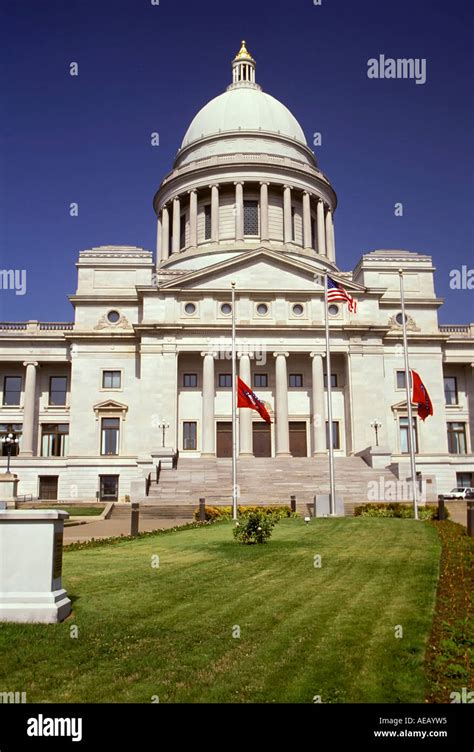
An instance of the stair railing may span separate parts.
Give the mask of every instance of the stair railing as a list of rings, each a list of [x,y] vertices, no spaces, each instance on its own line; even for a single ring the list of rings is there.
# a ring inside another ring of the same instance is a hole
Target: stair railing
[[[149,496],[149,494],[151,483],[151,471],[146,478],[145,492],[147,497]]]
[[[160,477],[161,473],[161,460],[159,460],[157,465],[156,466],[156,484],[160,483],[159,482]]]

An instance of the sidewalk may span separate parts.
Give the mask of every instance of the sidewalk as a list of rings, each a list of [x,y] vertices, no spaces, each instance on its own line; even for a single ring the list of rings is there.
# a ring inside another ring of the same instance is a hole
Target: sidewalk
[[[130,535],[130,519],[115,519],[110,519],[97,521],[71,526],[65,526],[64,531],[64,546],[74,542],[83,542],[93,539],[98,539],[123,535],[125,536]],[[165,519],[146,519],[140,520],[139,531],[143,532],[162,529],[166,529],[177,526],[189,524],[190,519]]]

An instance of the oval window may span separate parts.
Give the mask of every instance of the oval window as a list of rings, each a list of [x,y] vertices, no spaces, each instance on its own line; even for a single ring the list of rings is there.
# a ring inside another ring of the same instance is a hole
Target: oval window
[[[110,323],[116,323],[120,320],[120,316],[119,312],[115,310],[112,310],[107,314],[107,318]]]
[[[227,315],[231,314],[232,310],[232,308],[231,304],[227,303],[223,303],[220,308],[222,314]]]
[[[300,304],[294,304],[292,308],[292,311],[295,316],[300,316],[303,314],[304,310],[303,306]]]
[[[257,313],[262,316],[266,315],[268,312],[268,305],[264,303],[261,303],[257,305]]]
[[[403,325],[403,315],[401,312],[396,315],[396,320],[397,322],[400,326]],[[407,321],[407,317],[405,315],[405,322]]]
[[[196,305],[193,303],[186,303],[184,309],[186,313],[186,314],[191,315],[195,313],[196,311]]]
[[[329,315],[333,316],[337,316],[339,313],[339,306],[338,306],[334,304],[330,304],[328,307],[328,309]]]

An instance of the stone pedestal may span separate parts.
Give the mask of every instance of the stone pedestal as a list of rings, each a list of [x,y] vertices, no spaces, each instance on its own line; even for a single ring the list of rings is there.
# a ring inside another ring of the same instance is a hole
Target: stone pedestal
[[[329,499],[329,494],[322,494],[316,496],[316,517],[325,517],[329,516],[330,512]],[[345,513],[344,510],[344,502],[342,497],[336,495],[335,504],[335,515],[343,517]]]
[[[389,467],[392,462],[392,455],[391,451],[388,447],[378,446],[370,446],[365,449],[357,453],[369,466],[375,469],[384,469]]]
[[[17,475],[12,473],[2,473],[0,476],[0,501],[6,502],[6,507],[15,509],[17,496],[17,491],[19,480]]]
[[[0,510],[0,621],[22,623],[56,623],[65,619],[71,613],[71,602],[62,586],[62,557],[64,520],[69,517],[68,513],[54,510]]]
[[[155,468],[160,460],[162,469],[172,469],[173,465],[173,458],[175,454],[175,450],[171,447],[164,447],[157,449],[150,452],[153,462]]]

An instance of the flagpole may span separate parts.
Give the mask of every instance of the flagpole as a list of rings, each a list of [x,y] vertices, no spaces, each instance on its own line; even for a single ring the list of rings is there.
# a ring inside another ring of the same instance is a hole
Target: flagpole
[[[329,498],[329,512],[332,517],[336,514],[335,479],[334,464],[333,437],[332,402],[331,379],[331,367],[330,350],[329,327],[327,299],[328,287],[328,278],[327,271],[324,271],[324,301],[325,323],[326,349],[326,368],[327,390],[328,422],[329,454],[330,495]],[[324,416],[321,417],[324,421]]]
[[[236,403],[237,375],[236,377],[236,326],[235,303],[235,282],[231,282],[232,292],[232,516],[233,520],[237,520],[238,515],[237,508],[237,426]]]
[[[403,326],[403,339],[405,372],[405,379],[407,406],[408,422],[408,446],[410,457],[411,474],[413,493],[413,500],[414,518],[418,520],[417,486],[414,433],[413,428],[412,400],[411,391],[411,373],[409,365],[407,337],[405,307],[403,270],[399,268],[401,307]]]

